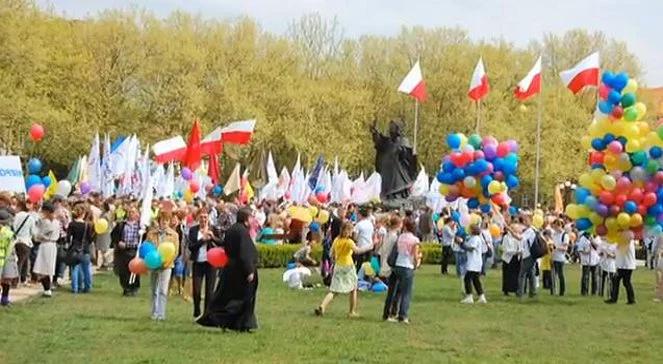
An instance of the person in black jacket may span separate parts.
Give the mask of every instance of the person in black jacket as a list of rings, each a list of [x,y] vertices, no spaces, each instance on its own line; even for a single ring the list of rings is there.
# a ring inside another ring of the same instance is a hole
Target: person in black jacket
[[[255,329],[259,326],[255,314],[255,307],[258,282],[258,274],[257,269],[258,257],[256,248],[250,236],[248,228],[250,217],[252,213],[250,209],[241,208],[237,216],[237,223],[225,234],[224,245],[228,258],[228,263],[221,273],[221,281],[203,315],[197,321],[200,325],[247,332]]]
[[[133,282],[129,283],[131,275],[128,265],[131,260],[135,257],[141,239],[139,219],[140,215],[136,207],[131,206],[127,212],[128,221],[117,224],[111,233],[111,243],[114,248],[114,272],[118,275],[120,283],[123,289],[123,296],[135,296],[140,288],[140,277],[136,276]]]
[[[192,262],[193,290],[193,304],[194,306],[193,317],[199,317],[201,313],[200,305],[202,289],[204,279],[205,291],[204,307],[207,307],[215,287],[217,274],[217,270],[208,263],[207,258],[207,251],[212,248],[220,245],[221,241],[209,222],[209,214],[206,208],[200,208],[197,213],[197,217],[198,224],[190,228],[189,235],[189,242],[190,258]]]

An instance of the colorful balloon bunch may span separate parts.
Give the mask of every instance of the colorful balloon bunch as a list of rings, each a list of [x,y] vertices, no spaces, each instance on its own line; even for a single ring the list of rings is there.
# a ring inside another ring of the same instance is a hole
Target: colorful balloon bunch
[[[599,90],[600,99],[598,106],[599,111],[589,129],[589,135],[582,138],[583,147],[589,150],[588,162],[592,171],[580,175],[578,182],[579,186],[575,192],[575,204],[569,204],[565,212],[576,221],[576,225],[579,230],[588,231],[604,237],[613,242],[623,244],[628,242],[635,237],[641,238],[644,233],[659,234],[663,231],[663,170],[660,165],[663,161],[663,126],[656,131],[651,130],[647,122],[641,121],[646,113],[646,106],[636,100],[637,83],[625,73],[614,74],[606,71],[602,77],[602,84]]]
[[[511,200],[508,195],[508,191],[519,186],[519,180],[517,174],[519,157],[518,152],[519,148],[517,142],[513,140],[498,142],[496,138],[489,136],[483,138],[477,134],[472,134],[469,138],[462,134],[450,134],[447,138],[447,143],[453,152],[444,157],[440,170],[437,175],[437,180],[441,183],[440,192],[448,202],[452,202],[461,197],[469,199],[467,203],[470,209],[480,208],[482,212],[486,213],[492,210],[491,201],[500,206],[508,206]]]

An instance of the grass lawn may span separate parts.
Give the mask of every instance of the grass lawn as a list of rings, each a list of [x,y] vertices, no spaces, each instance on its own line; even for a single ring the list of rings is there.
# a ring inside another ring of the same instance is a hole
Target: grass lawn
[[[345,297],[333,302],[327,315],[320,319],[311,313],[325,294],[324,290],[290,291],[280,282],[281,270],[262,270],[257,309],[261,329],[253,334],[237,334],[202,328],[192,323],[190,304],[174,298],[169,301],[167,322],[156,323],[149,319],[149,302],[145,283],[139,297],[125,298],[120,296],[116,278],[108,273],[95,277],[93,294],[74,296],[60,290],[53,299],[37,298],[0,311],[0,363],[183,363],[260,362],[275,363],[298,362],[387,362],[404,363],[415,359],[419,363],[460,362],[575,362],[659,362],[663,356],[663,306],[653,303],[653,272],[640,268],[634,275],[637,305],[626,306],[623,288],[619,305],[605,305],[598,297],[579,297],[579,270],[577,266],[567,270],[568,297],[561,298],[542,293],[537,300],[520,303],[514,298],[501,296],[499,271],[490,271],[487,281],[488,306],[464,306],[459,303],[459,283],[455,277],[440,278],[438,266],[427,266],[416,273],[414,297],[410,312],[412,323],[408,326],[380,321],[384,295],[369,293],[360,294],[360,320],[345,319],[348,303]]]

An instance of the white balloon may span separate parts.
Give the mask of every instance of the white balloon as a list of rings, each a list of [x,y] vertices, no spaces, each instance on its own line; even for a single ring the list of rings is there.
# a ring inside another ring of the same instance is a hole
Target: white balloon
[[[58,182],[58,183],[56,191],[56,194],[61,196],[64,197],[68,197],[71,192],[72,188],[71,183],[67,180],[62,180]]]

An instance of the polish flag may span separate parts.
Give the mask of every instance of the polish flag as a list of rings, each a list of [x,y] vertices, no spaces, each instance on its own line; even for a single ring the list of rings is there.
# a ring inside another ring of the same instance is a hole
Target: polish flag
[[[487,95],[490,89],[486,72],[483,63],[481,56],[473,72],[468,93],[469,98],[477,102]]]
[[[184,156],[183,164],[188,167],[193,171],[194,171],[200,166],[202,154],[201,153],[201,130],[199,121],[195,120],[190,133],[185,155]]]
[[[421,70],[419,61],[417,61],[411,70],[410,70],[401,83],[398,88],[398,91],[409,95],[416,99],[417,101],[421,102],[425,101],[427,97],[427,93],[426,84],[423,78]]]
[[[539,57],[536,62],[534,66],[522,80],[518,83],[514,93],[516,98],[521,101],[525,101],[527,99],[541,92],[541,57]]]
[[[186,153],[187,146],[182,136],[177,136],[172,138],[160,141],[156,143],[152,146],[152,150],[155,155],[155,160],[159,163],[164,163],[171,162],[177,160],[181,160]]]
[[[599,53],[595,52],[581,61],[571,69],[560,72],[560,77],[567,88],[569,88],[575,95],[587,86],[593,86],[598,87],[599,83],[599,75],[600,71],[599,58]]]
[[[200,143],[201,147],[201,153],[204,155],[209,155],[220,154],[222,150],[222,136],[221,129],[222,128],[218,127],[206,136]]]
[[[254,131],[256,120],[252,118],[251,120],[239,121],[234,122],[225,127],[221,129],[221,140],[223,143],[244,145],[250,142]]]

